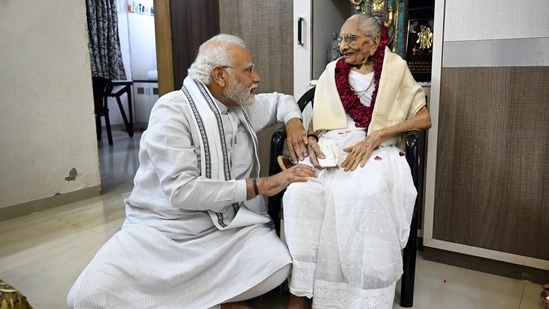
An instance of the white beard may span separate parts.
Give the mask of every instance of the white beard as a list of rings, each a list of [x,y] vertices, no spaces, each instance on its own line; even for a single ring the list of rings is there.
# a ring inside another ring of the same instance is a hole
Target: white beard
[[[233,76],[229,74],[229,85],[225,92],[225,96],[229,99],[233,101],[240,106],[249,106],[255,103],[255,95],[250,91],[258,86],[255,83],[252,87],[248,88],[239,83]]]

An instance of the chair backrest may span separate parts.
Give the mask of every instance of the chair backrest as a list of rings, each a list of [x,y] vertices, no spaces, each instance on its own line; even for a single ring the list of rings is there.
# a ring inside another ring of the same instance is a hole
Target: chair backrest
[[[312,116],[312,107],[313,107],[315,91],[316,87],[312,87],[303,94],[299,99],[297,103],[302,113],[302,120],[305,127],[305,129],[307,129]]]
[[[106,112],[106,98],[111,92],[113,88],[112,82],[110,79],[102,77],[92,77],[93,91],[94,100],[95,114],[100,115]]]

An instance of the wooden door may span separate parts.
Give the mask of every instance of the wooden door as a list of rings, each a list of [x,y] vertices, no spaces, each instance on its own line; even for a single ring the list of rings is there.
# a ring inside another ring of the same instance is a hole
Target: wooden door
[[[159,85],[159,96],[180,88],[187,74],[187,70],[193,62],[200,45],[209,38],[219,33],[219,0],[155,0],[155,27],[158,73]]]

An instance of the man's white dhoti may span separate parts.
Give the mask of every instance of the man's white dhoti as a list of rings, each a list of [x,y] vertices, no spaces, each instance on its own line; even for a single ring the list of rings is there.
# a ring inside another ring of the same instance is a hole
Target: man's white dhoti
[[[226,301],[246,291],[290,263],[287,249],[272,229],[265,225],[260,225],[222,231],[214,230],[206,236],[186,241],[175,241],[156,229],[141,225],[127,227],[116,233],[102,248],[83,272],[77,290],[75,308],[209,308]]]

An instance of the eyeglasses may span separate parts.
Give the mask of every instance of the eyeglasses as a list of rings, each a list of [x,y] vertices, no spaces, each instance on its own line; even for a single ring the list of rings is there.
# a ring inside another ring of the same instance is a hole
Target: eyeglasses
[[[337,43],[339,47],[343,41],[348,44],[353,44],[358,38],[363,37],[372,37],[372,35],[358,36],[360,35],[350,34],[346,34],[342,37],[338,37],[337,39]]]
[[[248,66],[243,68],[235,67],[227,65],[221,66],[223,68],[239,69],[243,70],[243,72],[247,75],[251,77],[253,75],[254,71],[254,64],[252,64]]]

